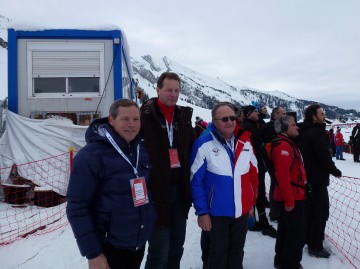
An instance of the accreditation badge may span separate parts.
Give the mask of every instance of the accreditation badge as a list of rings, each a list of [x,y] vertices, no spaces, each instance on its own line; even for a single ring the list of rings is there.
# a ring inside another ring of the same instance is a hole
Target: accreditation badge
[[[178,153],[177,149],[169,149],[170,168],[179,168],[181,166],[180,163],[178,155]]]
[[[144,205],[149,203],[148,195],[147,191],[146,182],[144,177],[138,177],[140,178],[135,178],[130,180],[132,195],[135,208],[136,207]]]

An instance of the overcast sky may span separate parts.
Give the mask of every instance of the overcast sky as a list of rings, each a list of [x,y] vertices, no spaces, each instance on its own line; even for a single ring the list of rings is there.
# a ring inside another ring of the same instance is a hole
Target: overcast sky
[[[147,54],[160,58],[166,56],[184,66],[213,77],[218,77],[234,86],[245,86],[262,90],[278,90],[298,98],[317,101],[345,108],[360,108],[360,0],[189,0],[168,1],[162,0],[134,0],[130,1],[112,0],[70,0],[55,1],[43,0],[1,0],[0,14],[10,19],[16,24],[55,28],[99,27],[105,25],[117,25],[126,32],[132,55],[136,57]],[[6,96],[7,88],[3,93],[4,83],[0,81],[0,97]],[[4,53],[0,53],[0,65],[4,65]],[[0,18],[1,26],[7,28],[7,22]],[[7,38],[1,31],[2,38]]]

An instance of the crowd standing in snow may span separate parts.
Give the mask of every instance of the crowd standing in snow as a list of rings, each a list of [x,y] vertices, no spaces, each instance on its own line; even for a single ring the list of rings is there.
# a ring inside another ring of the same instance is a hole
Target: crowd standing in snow
[[[268,117],[266,104],[261,102],[239,108],[227,102],[220,102],[211,110],[212,121],[207,123],[197,115],[194,129],[191,123],[193,109],[177,105],[181,87],[179,75],[166,71],[159,78],[157,84],[158,97],[147,100],[140,109],[135,103],[126,99],[115,101],[110,108],[109,118],[95,120],[89,127],[86,134],[87,145],[76,155],[68,189],[67,215],[82,255],[88,257],[89,269],[138,269],[143,259],[146,241],[148,245],[145,269],[179,269],[186,235],[186,221],[190,207],[194,205],[201,233],[201,243],[203,269],[243,269],[244,247],[247,231],[260,231],[265,235],[276,238],[274,261],[274,267],[282,269],[302,269],[301,262],[304,244],[308,244],[308,254],[320,258],[328,258],[330,254],[323,245],[326,222],[329,216],[329,199],[327,189],[330,174],[340,177],[341,173],[332,160],[331,137],[325,133],[325,112],[317,103],[306,108],[304,122],[297,125],[296,118],[287,115],[283,107],[274,108],[269,122],[265,123],[264,118]],[[359,163],[360,132],[358,123],[352,132],[351,141],[355,150],[354,161]],[[271,184],[268,202],[265,192],[265,172],[270,174]],[[270,207],[270,219],[278,221],[278,232],[270,225],[265,212],[265,207]],[[338,158],[343,159],[338,150]]]

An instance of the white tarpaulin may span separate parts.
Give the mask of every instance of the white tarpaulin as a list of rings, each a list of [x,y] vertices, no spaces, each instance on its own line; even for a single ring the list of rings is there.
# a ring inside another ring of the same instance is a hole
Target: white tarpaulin
[[[52,162],[47,164],[46,169],[42,166],[30,165],[37,161],[53,157],[68,152],[71,145],[78,150],[86,144],[85,139],[85,133],[87,126],[74,125],[70,120],[58,118],[42,119],[44,120],[26,118],[18,115],[10,111],[6,111],[6,130],[0,140],[0,168],[10,167],[14,164],[20,165],[28,162],[27,170],[33,170],[25,173],[20,169],[18,169],[19,175],[32,181],[39,186],[51,189],[63,195],[67,194],[64,186],[55,181],[65,181],[64,176],[69,176],[69,163]],[[2,180],[8,183],[9,172],[1,173]],[[63,175],[58,177],[52,175]]]

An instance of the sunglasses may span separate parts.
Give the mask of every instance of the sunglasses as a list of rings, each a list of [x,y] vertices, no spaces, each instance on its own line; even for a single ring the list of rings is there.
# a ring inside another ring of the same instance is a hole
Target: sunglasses
[[[224,117],[220,119],[213,118],[216,120],[221,120],[223,122],[228,122],[230,120],[231,121],[235,121],[236,120],[236,116],[227,116],[229,117]]]

